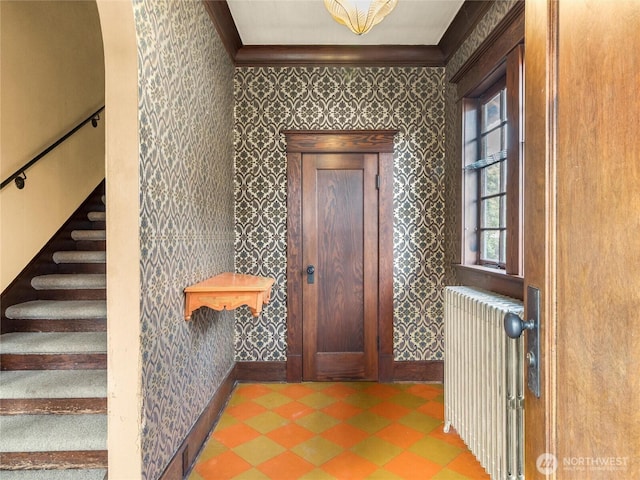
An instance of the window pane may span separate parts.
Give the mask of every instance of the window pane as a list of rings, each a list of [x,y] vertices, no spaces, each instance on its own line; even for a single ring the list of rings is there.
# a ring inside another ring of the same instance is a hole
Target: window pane
[[[506,228],[506,222],[507,206],[506,195],[504,195],[500,197],[500,209],[501,207],[500,216],[500,227],[502,228]]]
[[[501,197],[493,197],[488,199],[482,200],[482,207],[481,228],[500,228],[501,218],[500,211]]]
[[[482,169],[482,195],[487,196],[497,194],[502,191],[501,183],[501,169],[500,164],[503,162],[500,162],[489,166]]]
[[[497,92],[495,96],[491,98],[488,102],[483,105],[482,110],[483,115],[482,118],[482,131],[485,132],[497,126],[501,123],[503,116],[501,105],[501,92]]]
[[[506,263],[506,231],[504,230],[500,232],[500,263]]]
[[[481,231],[481,259],[485,261],[492,261],[499,264],[500,240],[500,231],[494,230],[496,231]]]
[[[500,152],[502,149],[502,140],[501,129],[497,129],[492,131],[483,137],[482,142],[482,157],[485,158],[496,153]]]

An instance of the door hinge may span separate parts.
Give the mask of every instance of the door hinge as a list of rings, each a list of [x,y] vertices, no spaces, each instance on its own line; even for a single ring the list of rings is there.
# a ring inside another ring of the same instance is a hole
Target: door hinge
[[[375,181],[376,189],[379,190],[380,188],[380,184],[381,180],[380,179],[380,175],[378,174],[376,174]]]

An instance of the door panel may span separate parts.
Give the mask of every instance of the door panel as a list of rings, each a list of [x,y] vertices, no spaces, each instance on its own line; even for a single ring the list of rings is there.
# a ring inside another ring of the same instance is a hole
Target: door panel
[[[640,220],[640,209],[637,116],[640,105],[637,89],[640,76],[640,63],[630,61],[629,53],[640,50],[640,38],[637,34],[638,8],[637,0],[564,2],[539,0],[526,2],[526,109],[525,284],[539,286],[542,294],[541,344],[542,390],[540,399],[526,392],[526,479],[575,479],[640,478],[640,377],[637,372],[640,361],[640,324],[637,320],[640,307],[640,277],[637,273]]]
[[[307,276],[303,282],[303,379],[308,380],[377,379],[377,334],[378,314],[377,310],[378,246],[378,198],[375,183],[378,161],[377,154],[304,154],[302,159],[303,171],[302,213],[303,221],[303,257],[304,267],[311,265],[315,268],[312,284]]]

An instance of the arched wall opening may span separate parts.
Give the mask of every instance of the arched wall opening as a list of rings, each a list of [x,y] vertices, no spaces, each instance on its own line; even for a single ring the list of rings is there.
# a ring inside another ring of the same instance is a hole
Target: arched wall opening
[[[107,259],[108,363],[108,428],[109,476],[113,478],[140,478],[142,470],[141,439],[141,408],[142,404],[140,338],[140,252],[139,229],[139,168],[137,44],[132,2],[97,0],[103,39],[105,63],[106,145]]]

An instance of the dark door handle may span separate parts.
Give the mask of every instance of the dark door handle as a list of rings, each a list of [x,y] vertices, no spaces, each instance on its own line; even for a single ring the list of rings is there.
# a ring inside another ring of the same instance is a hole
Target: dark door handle
[[[314,279],[315,267],[312,265],[308,265],[306,269],[307,277],[307,282],[308,284],[312,284],[314,283]]]
[[[504,328],[506,333],[510,338],[515,339],[519,338],[522,334],[524,330],[532,330],[536,327],[534,322],[526,322],[521,319],[520,316],[512,312],[507,312],[504,318]]]

